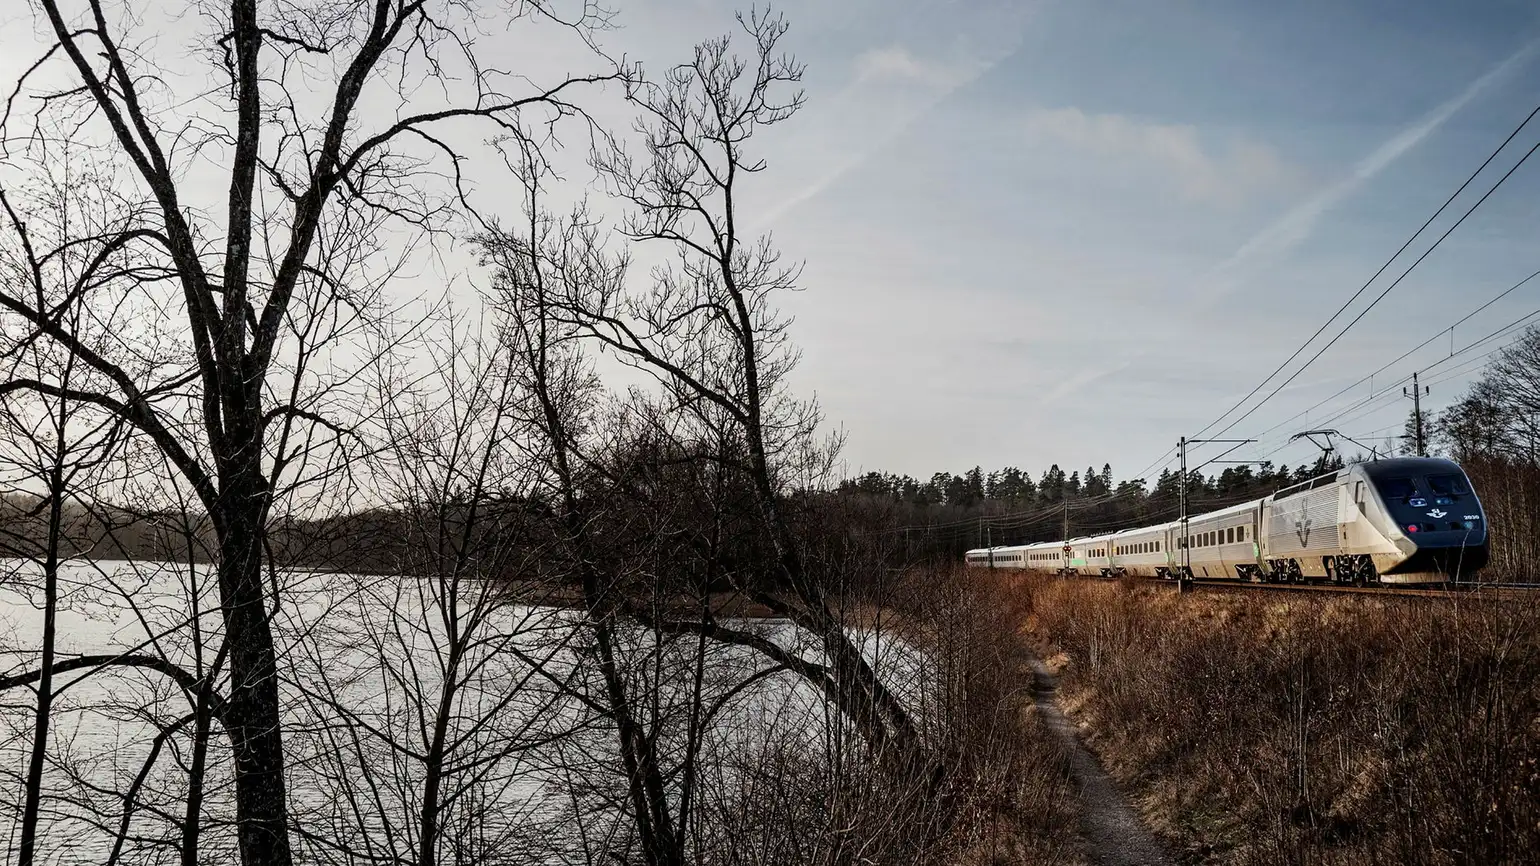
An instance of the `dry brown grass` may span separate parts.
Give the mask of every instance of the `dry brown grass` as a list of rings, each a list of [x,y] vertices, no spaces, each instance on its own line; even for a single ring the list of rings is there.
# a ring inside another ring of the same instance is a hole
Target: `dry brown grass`
[[[1179,595],[1166,588],[1078,581],[1035,581],[1016,584],[1043,652],[1062,668],[1065,701],[1112,773],[1135,792],[1146,819],[1188,862],[1262,864],[1445,864],[1526,862],[1540,858],[1540,605],[1506,605],[1264,593]]]
[[[927,735],[948,759],[948,831],[945,843],[937,848],[937,861],[952,864],[1076,864],[1084,862],[1078,836],[1076,794],[1065,757],[1034,711],[1027,598],[1015,591],[1011,578],[980,577],[958,568],[910,572],[883,605],[885,626],[926,651],[934,663],[931,689],[938,699],[926,719]]]

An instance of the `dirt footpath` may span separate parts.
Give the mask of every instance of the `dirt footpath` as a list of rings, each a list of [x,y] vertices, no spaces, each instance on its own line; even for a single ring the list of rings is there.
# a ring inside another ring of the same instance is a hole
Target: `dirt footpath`
[[[1173,862],[1162,850],[1115,784],[1081,742],[1073,725],[1057,705],[1057,678],[1038,660],[1034,659],[1034,703],[1049,727],[1059,739],[1068,757],[1081,801],[1081,830],[1088,859],[1097,866],[1172,866]]]

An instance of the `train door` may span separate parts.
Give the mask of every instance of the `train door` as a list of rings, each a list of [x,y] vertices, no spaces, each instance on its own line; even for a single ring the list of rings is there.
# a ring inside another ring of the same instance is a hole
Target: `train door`
[[[1334,553],[1345,553],[1359,543],[1358,535],[1361,529],[1361,518],[1364,505],[1365,485],[1362,479],[1350,476],[1339,484],[1337,524],[1334,540],[1336,549]]]
[[[1351,482],[1350,491],[1347,495],[1348,500],[1341,516],[1339,539],[1340,546],[1351,551],[1367,546],[1370,542],[1371,525],[1368,519],[1369,499],[1370,492],[1367,481],[1358,477]]]

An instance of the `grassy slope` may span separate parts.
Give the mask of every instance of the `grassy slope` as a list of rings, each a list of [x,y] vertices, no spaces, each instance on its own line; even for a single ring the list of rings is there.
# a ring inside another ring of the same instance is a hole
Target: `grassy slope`
[[[1387,599],[1219,594],[1177,595],[1169,590],[1102,583],[1064,581],[1017,584],[1029,599],[1033,631],[1062,670],[1066,701],[1113,773],[1135,791],[1148,821],[1191,863],[1377,863],[1418,864],[1523,862],[1540,854],[1540,605],[1435,604]]]

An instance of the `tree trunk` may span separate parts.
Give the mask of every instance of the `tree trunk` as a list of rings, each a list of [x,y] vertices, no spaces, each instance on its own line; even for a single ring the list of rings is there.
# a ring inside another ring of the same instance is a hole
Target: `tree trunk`
[[[34,734],[25,785],[25,798],[17,862],[19,866],[30,866],[34,862],[37,828],[39,818],[42,784],[53,693],[52,672],[55,653],[60,535],[62,527],[62,481],[56,465],[50,481],[57,482],[51,495],[47,549],[44,565],[44,603],[41,656],[41,673],[38,684]]]
[[[275,653],[262,578],[262,539],[266,490],[258,471],[231,473],[223,495],[224,524],[221,528],[221,557],[218,572],[230,667],[230,689],[225,717],[233,752],[238,837],[243,866],[288,866],[292,861],[287,824],[287,806]]]

